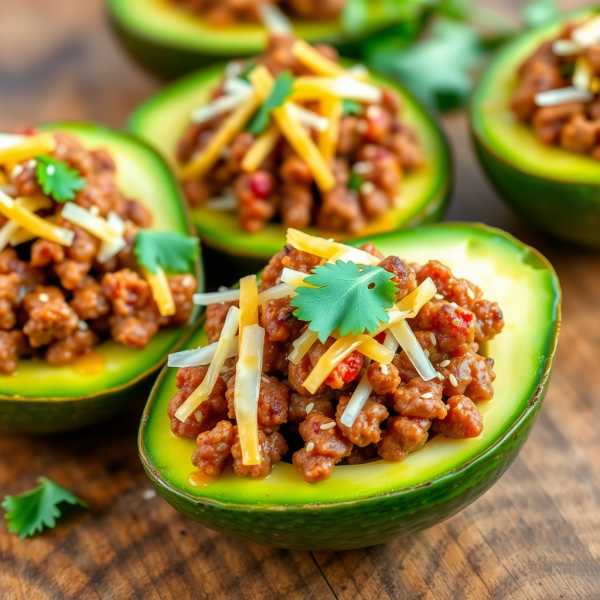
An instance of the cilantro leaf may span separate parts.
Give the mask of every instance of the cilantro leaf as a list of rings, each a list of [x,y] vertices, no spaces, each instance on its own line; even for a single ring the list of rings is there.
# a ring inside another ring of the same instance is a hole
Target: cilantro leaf
[[[341,336],[351,333],[374,332],[382,322],[388,322],[389,318],[385,309],[393,306],[397,287],[392,280],[393,274],[377,266],[359,266],[351,262],[345,263],[338,260],[335,264],[329,263],[315,268],[305,281],[317,287],[311,288],[303,286],[294,289],[297,294],[291,301],[291,305],[297,308],[293,314],[301,320],[309,322],[309,330],[319,333],[319,340],[324,343],[332,332],[338,328]]]
[[[37,156],[35,159],[37,163],[36,173],[37,181],[41,186],[44,194],[49,195],[56,201],[61,202],[69,201],[74,199],[76,191],[82,190],[85,186],[85,179],[76,171],[70,168],[65,162],[54,159],[48,156]]]
[[[174,232],[157,231],[149,229],[141,229],[136,236],[133,251],[139,264],[153,274],[157,272],[157,266],[170,273],[183,273],[193,271],[194,262],[199,253],[198,238],[189,236]]]
[[[348,185],[348,189],[356,192],[360,192],[362,186],[365,181],[364,178],[353,170],[351,170]]]
[[[558,7],[555,0],[532,0],[523,7],[522,14],[524,23],[527,29],[532,29],[542,26],[558,17],[559,13]]]
[[[343,98],[342,103],[342,114],[345,116],[361,116],[364,112],[364,106],[357,102]]]
[[[42,531],[44,527],[52,528],[56,525],[56,520],[62,514],[58,507],[62,503],[78,505],[88,509],[88,504],[48,478],[42,477],[38,479],[40,486],[32,490],[16,496],[7,495],[2,502],[2,506],[7,512],[4,517],[8,522],[8,528],[11,533],[17,533],[21,539]]]
[[[292,74],[288,71],[284,71],[275,80],[272,90],[250,122],[247,130],[254,135],[260,135],[268,126],[270,114],[273,110],[283,105],[286,100],[291,94],[294,81]]]

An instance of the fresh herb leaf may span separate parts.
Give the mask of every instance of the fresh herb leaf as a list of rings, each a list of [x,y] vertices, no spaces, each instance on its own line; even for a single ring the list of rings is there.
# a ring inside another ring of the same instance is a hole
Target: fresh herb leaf
[[[356,192],[360,192],[361,188],[365,181],[364,178],[353,170],[351,170],[348,185],[348,189]]]
[[[287,98],[291,95],[294,78],[289,71],[284,71],[275,80],[272,90],[250,122],[247,130],[254,135],[259,135],[268,127],[270,114],[273,110],[283,105]]]
[[[2,502],[2,506],[7,512],[4,517],[8,522],[8,528],[11,533],[17,533],[21,539],[42,531],[44,527],[52,528],[56,525],[56,520],[62,514],[58,506],[63,503],[89,508],[86,503],[64,488],[47,478],[42,477],[38,480],[40,486],[22,494],[14,496],[7,495]]]
[[[291,301],[291,305],[297,308],[293,314],[301,320],[309,322],[309,330],[319,333],[319,339],[323,344],[336,328],[342,336],[351,333],[374,332],[382,322],[388,322],[389,318],[386,309],[393,306],[397,287],[392,280],[393,274],[377,266],[359,266],[354,263],[338,261],[334,264],[330,263],[316,267],[304,281],[316,287],[311,288],[304,286],[299,287],[294,290],[297,294]]]
[[[364,106],[357,102],[343,98],[342,103],[342,114],[345,116],[361,116],[364,112]]]
[[[157,266],[161,267],[164,271],[172,273],[184,273],[193,271],[195,260],[199,253],[198,238],[188,236],[174,232],[157,231],[149,229],[141,229],[136,236],[133,251],[139,264],[153,274],[157,272]]]
[[[59,202],[66,202],[74,199],[75,192],[85,188],[85,179],[81,177],[80,173],[70,168],[65,162],[54,159],[48,156],[37,156],[35,159],[37,163],[36,173],[37,181],[41,186],[44,194],[49,195],[55,200]]]
[[[473,27],[446,19],[441,19],[434,24],[430,37],[400,52],[391,48],[376,52],[371,55],[368,62],[376,69],[386,71],[403,80],[428,105],[442,109],[450,108],[463,104],[467,99],[471,86],[471,73],[484,56],[478,33]]]
[[[525,5],[522,11],[522,15],[523,21],[527,29],[533,29],[544,25],[555,19],[559,16],[559,10],[555,0],[532,0]]]
[[[249,83],[249,75],[256,66],[256,62],[252,59],[247,59],[244,63],[243,69],[241,73],[236,77],[243,80]]]

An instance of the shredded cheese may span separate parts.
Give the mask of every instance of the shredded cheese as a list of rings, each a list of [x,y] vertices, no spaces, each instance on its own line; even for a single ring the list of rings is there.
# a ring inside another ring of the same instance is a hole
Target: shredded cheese
[[[218,98],[206,105],[198,107],[192,111],[191,118],[192,122],[197,123],[204,123],[212,119],[217,116],[224,114],[238,108],[242,104],[252,95],[252,87],[246,84],[246,89],[239,88],[235,91],[231,91],[225,95]]]
[[[600,41],[600,16],[596,16],[577,28],[571,32],[571,38],[575,43],[584,48],[592,46]]]
[[[103,241],[101,246],[97,255],[97,259],[99,263],[103,264],[118,254],[127,244],[123,236],[124,236],[126,226],[124,220],[115,212],[111,211],[108,215],[107,222],[108,226],[114,231],[117,237],[112,241]]]
[[[4,193],[0,191],[0,212],[9,219],[17,223],[36,237],[40,237],[57,243],[62,245],[69,246],[73,243],[74,235],[73,231],[52,224],[17,202]]]
[[[312,129],[318,132],[325,131],[329,125],[328,119],[319,115],[314,112],[296,104],[291,102],[287,103],[287,104],[293,118],[308,129]]]
[[[588,58],[584,56],[579,56],[575,62],[575,67],[573,75],[573,87],[579,90],[585,91],[589,91],[591,86],[591,82],[594,74],[594,70],[592,65]]]
[[[17,144],[9,145],[8,147],[0,148],[0,165],[6,165],[9,172],[15,165],[25,160],[31,159],[39,155],[45,155],[55,150],[56,146],[56,142],[53,133],[43,133],[35,136],[24,136]]]
[[[320,101],[321,114],[328,120],[328,126],[325,130],[320,132],[318,137],[319,147],[325,159],[329,162],[334,158],[336,152],[339,135],[341,119],[343,110],[342,101],[337,98],[327,97]]]
[[[240,296],[240,289],[232,289],[220,292],[199,293],[193,294],[193,303],[202,306],[206,306],[210,304],[230,302],[235,302],[239,300]]]
[[[2,150],[16,146],[22,143],[28,136],[14,134],[0,133],[0,150]]]
[[[260,448],[258,438],[258,404],[262,374],[263,356],[265,333],[264,329],[256,324],[245,326],[241,333],[241,340],[239,356],[236,366],[236,374],[234,396],[235,413],[242,454],[242,464],[247,465],[257,465],[261,464]]]
[[[292,32],[292,24],[282,11],[276,6],[272,4],[264,4],[260,9],[260,19],[267,30],[271,33],[282,33],[284,34]]]
[[[36,239],[36,235],[25,229],[19,228],[14,234],[9,237],[8,242],[10,245],[14,247],[32,240]],[[45,218],[46,221],[52,224],[56,224],[57,219],[55,215],[51,215]]]
[[[306,67],[319,75],[330,77],[342,76],[347,74],[344,68],[337,63],[331,60],[322,54],[312,46],[303,40],[299,39],[294,42],[291,51],[292,55]]]
[[[395,352],[390,350],[373,338],[363,334],[362,337],[362,343],[360,344],[359,351],[364,355],[382,364],[390,364],[394,356]]]
[[[175,414],[176,418],[183,422],[192,414],[196,411],[199,405],[207,399],[212,391],[229,352],[231,344],[238,331],[240,310],[236,307],[231,306],[229,310],[218,342],[214,357],[201,384],[192,393],[184,403],[179,408]]]
[[[76,225],[101,240],[110,244],[117,243],[122,238],[117,231],[110,226],[107,220],[72,202],[64,203],[61,213],[62,218]]]
[[[302,287],[316,287],[304,281],[310,274],[305,273],[284,267],[282,274],[280,278],[282,282],[286,283],[292,286],[292,288]]]
[[[567,56],[577,54],[581,52],[584,48],[572,40],[564,39],[554,40],[552,48],[553,53],[559,56]]]
[[[152,273],[144,268],[144,275],[149,284],[155,301],[159,310],[161,316],[166,317],[174,315],[176,311],[176,308],[172,293],[166,275],[161,267],[157,264],[156,269],[156,273]]]
[[[245,155],[241,163],[242,169],[247,172],[254,172],[259,168],[275,148],[280,138],[280,133],[278,129],[275,125],[271,125],[264,133],[259,136]]]
[[[578,89],[574,87],[567,87],[565,88],[559,88],[550,90],[536,94],[534,98],[535,104],[541,107],[558,105],[569,102],[589,102],[594,98],[590,91]]]
[[[167,365],[170,367],[186,367],[201,366],[210,364],[214,357],[218,345],[218,341],[213,343],[193,350],[186,350],[175,353],[169,355]],[[226,356],[226,358],[231,358],[238,355],[239,349],[239,337],[235,336],[232,340]]]
[[[32,212],[42,209],[46,209],[52,207],[52,201],[44,196],[39,196],[37,197],[23,197],[16,200],[16,203],[19,204]],[[4,249],[10,243],[10,241],[21,228],[20,224],[12,220],[8,220],[0,229],[0,251]]]
[[[304,382],[304,386],[311,394],[315,394],[324,381],[337,366],[349,355],[360,346],[363,341],[361,334],[345,336],[335,341],[332,345],[319,360]]]
[[[258,296],[258,304],[261,305],[270,300],[278,299],[283,298],[288,296],[292,297],[296,295],[292,286],[288,283],[280,283],[259,293]]]
[[[181,169],[180,176],[183,182],[190,181],[203,175],[219,160],[222,149],[226,147],[232,140],[237,133],[245,126],[260,105],[262,97],[254,90],[245,101],[234,111],[230,114],[215,135],[211,138],[206,147],[198,153],[187,163]]]
[[[317,100],[329,96],[373,104],[379,104],[382,100],[382,90],[375,86],[360,81],[348,75],[333,78],[329,77],[309,76],[299,77],[295,79],[293,86],[292,100],[296,101]]]
[[[249,326],[258,324],[258,303],[257,282],[256,275],[250,275],[240,279],[240,322],[239,326],[240,336],[240,349],[243,342],[244,329]]]
[[[288,361],[296,365],[298,364],[312,346],[318,340],[318,333],[314,332],[307,328],[292,344],[292,349],[288,356]]]
[[[420,345],[415,335],[405,320],[402,320],[397,323],[393,324],[389,329],[405,352],[421,378],[427,382],[437,376],[436,371]]]

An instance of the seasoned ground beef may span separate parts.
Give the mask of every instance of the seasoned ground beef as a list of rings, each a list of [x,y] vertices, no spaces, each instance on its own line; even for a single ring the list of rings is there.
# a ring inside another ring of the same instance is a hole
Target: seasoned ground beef
[[[374,97],[371,103],[351,102],[352,110],[346,103],[335,129],[338,133],[337,141],[332,139],[331,150],[322,150],[317,131],[310,130],[311,139],[317,143],[312,152],[325,171],[329,165],[327,184],[323,185],[310,159],[299,155],[289,142],[290,134],[282,135],[259,165],[243,168],[243,160],[254,147],[260,134],[244,131],[228,137],[229,142],[211,168],[197,174],[183,175],[184,190],[191,205],[204,205],[213,197],[232,200],[241,228],[253,234],[272,221],[282,222],[284,226],[302,229],[314,224],[325,230],[355,233],[393,208],[398,201],[404,175],[422,167],[423,159],[415,132],[400,119],[402,104],[397,94],[390,89],[380,89],[380,98]],[[317,76],[298,59],[292,50],[296,40],[292,35],[274,34],[269,37],[266,53],[249,64],[265,66],[275,78],[285,71],[296,77]],[[191,123],[181,136],[176,156],[184,169],[218,136],[229,113],[215,115],[199,123]],[[213,93],[211,100],[230,98],[229,85],[240,85],[233,72],[245,69],[244,63],[234,63],[219,87]],[[334,5],[339,5],[341,0],[295,0],[285,4],[289,7],[294,6],[304,14],[311,6],[325,14]],[[324,119],[320,102],[313,100],[293,100],[313,115],[312,119]],[[315,50],[333,62],[340,62],[337,52],[329,46],[315,46]],[[398,273],[402,287],[414,283],[414,272]],[[227,1],[214,5],[219,14],[230,4],[240,7],[245,3]],[[207,11],[209,3],[201,3]]]
[[[329,337],[324,344],[317,340],[295,364],[287,359],[293,344],[306,330],[306,324],[294,316],[289,297],[267,301],[259,307],[259,322],[265,332],[263,370],[258,401],[257,420],[260,451],[260,465],[243,465],[240,443],[235,420],[235,358],[226,362],[213,392],[184,423],[174,417],[175,412],[204,378],[206,367],[180,368],[177,377],[178,392],[169,406],[173,434],[186,437],[197,437],[198,446],[192,461],[204,475],[215,475],[231,464],[238,475],[265,477],[274,463],[282,459],[293,463],[306,483],[315,483],[329,478],[335,465],[364,463],[373,460],[400,461],[421,448],[431,436],[440,435],[452,438],[476,437],[482,432],[483,424],[476,403],[493,399],[494,360],[478,354],[479,346],[501,332],[504,322],[498,305],[483,298],[483,290],[467,280],[456,278],[448,267],[434,260],[423,266],[409,265],[396,256],[383,257],[371,243],[362,248],[381,260],[380,266],[393,273],[399,301],[430,276],[438,291],[408,323],[424,353],[438,374],[427,382],[420,376],[405,351],[399,349],[390,364],[382,364],[362,355],[359,347],[338,363],[313,395],[305,388],[306,380],[335,339]],[[307,273],[321,262],[319,258],[287,246],[272,258],[262,274],[261,290],[277,285],[285,266]],[[230,302],[208,306],[206,329],[211,341],[219,340]],[[352,426],[342,421],[360,379],[372,387]],[[385,333],[375,337],[383,343]]]
[[[566,24],[557,37],[543,42],[523,63],[518,70],[518,86],[512,98],[511,108],[518,120],[531,126],[536,136],[542,143],[550,145],[559,145],[568,150],[579,153],[588,154],[600,161],[600,139],[598,135],[600,124],[600,89],[597,84],[600,73],[600,42],[587,47],[580,47],[575,53],[571,50],[565,55],[560,46],[572,41],[572,33],[587,22],[571,22]],[[578,95],[548,104],[548,94],[555,90],[575,87]],[[582,86],[581,74],[588,81],[586,87]]]
[[[188,322],[193,310],[192,296],[197,287],[195,277],[189,274],[169,275],[167,279],[175,306],[175,313],[167,317],[161,315],[133,250],[136,235],[140,228],[151,226],[152,214],[139,201],[124,197],[116,182],[116,165],[105,149],[86,150],[72,134],[53,133],[55,148],[49,155],[53,160],[62,161],[61,168],[74,170],[84,181],[84,187],[74,192],[73,203],[100,217],[115,213],[123,220],[125,246],[118,254],[102,264],[97,260],[102,241],[64,217],[63,212],[68,204],[44,193],[38,181],[36,158],[31,158],[15,165],[0,164],[0,178],[9,195],[16,198],[45,197],[46,206],[35,211],[38,216],[59,227],[74,232],[73,242],[68,246],[43,238],[21,236],[13,243],[11,237],[0,250],[0,373],[10,374],[18,370],[18,357],[40,355],[51,365],[64,365],[91,351],[100,343],[108,339],[137,348],[145,347],[162,326],[178,326]],[[20,130],[19,135],[35,136],[40,134],[33,127]],[[3,226],[9,220],[2,215],[0,222]],[[16,234],[28,234],[24,228]]]

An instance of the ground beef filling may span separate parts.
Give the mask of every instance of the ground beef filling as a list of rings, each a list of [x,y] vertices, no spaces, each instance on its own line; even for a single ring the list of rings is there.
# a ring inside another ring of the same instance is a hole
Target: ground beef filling
[[[567,23],[557,38],[545,41],[523,62],[518,71],[518,86],[511,102],[511,108],[518,120],[531,125],[537,138],[546,145],[559,145],[574,152],[589,154],[600,161],[600,42],[576,53],[567,55],[559,55],[555,53],[554,44],[557,40],[570,40],[571,34],[581,23]],[[591,90],[587,101],[569,101],[549,106],[540,106],[536,101],[537,94],[561,88],[573,87],[574,75],[580,61],[585,61],[591,72]]]
[[[214,26],[223,27],[240,23],[256,23],[260,21],[261,9],[266,6],[277,6],[290,15],[309,20],[317,20],[332,19],[339,16],[347,0],[174,0],[172,1],[187,11],[202,17]]]
[[[398,118],[402,108],[400,99],[394,91],[384,88],[380,104],[359,105],[359,114],[346,114],[341,118],[338,141],[331,167],[336,183],[333,188],[325,192],[319,190],[306,163],[283,138],[256,171],[247,174],[241,167],[242,160],[256,140],[251,133],[244,131],[237,134],[209,173],[183,184],[191,205],[203,205],[212,198],[233,198],[241,226],[245,231],[256,232],[274,219],[287,227],[302,229],[314,224],[323,229],[354,233],[362,230],[367,222],[376,219],[391,209],[398,200],[404,174],[418,169],[424,162],[415,132]],[[265,65],[275,77],[287,70],[295,76],[312,75],[292,54],[293,36],[272,35],[269,40],[267,52],[256,61]],[[181,137],[177,150],[177,158],[183,165],[204,148],[217,133],[226,117],[220,115],[208,121],[191,124]],[[337,51],[327,46],[316,46],[317,50],[329,59],[338,61]],[[213,93],[213,100],[225,94],[222,85]],[[311,0],[303,0],[297,4],[314,4]],[[314,7],[328,5],[321,0]]]
[[[389,461],[400,461],[423,446],[432,436],[441,435],[452,438],[478,437],[484,427],[476,403],[493,399],[493,359],[478,354],[479,346],[501,332],[504,325],[501,311],[497,304],[483,299],[483,292],[469,281],[455,277],[449,268],[434,260],[421,266],[407,264],[396,256],[383,257],[370,245],[366,250],[381,259],[380,265],[394,275],[399,288],[398,299],[402,298],[428,277],[434,280],[438,293],[408,322],[439,375],[428,382],[421,378],[404,352],[399,351],[390,365],[368,362],[357,352],[350,354],[327,378],[315,395],[304,388],[304,381],[334,339],[322,344],[317,341],[297,365],[287,362],[291,342],[303,333],[305,326],[291,314],[288,299],[269,301],[260,308],[260,322],[266,332],[264,371],[260,387],[258,418],[261,464],[248,467],[242,464],[234,411],[235,359],[229,360],[209,398],[183,423],[174,417],[175,412],[205,377],[205,367],[180,368],[177,377],[178,392],[169,406],[173,434],[197,439],[197,449],[191,461],[206,476],[218,475],[230,465],[239,476],[265,477],[273,464],[282,459],[294,464],[305,481],[315,483],[329,478],[335,465],[359,464],[379,458]],[[285,266],[307,272],[320,262],[318,258],[286,246],[272,258],[262,274],[261,290],[275,286]],[[341,420],[362,373],[366,373],[373,390],[352,426],[346,426]],[[218,340],[229,305],[208,306],[206,328],[211,340]]]
[[[116,184],[114,162],[105,150],[87,151],[72,135],[55,133],[57,147],[51,156],[65,162],[85,179],[85,188],[77,192],[73,202],[89,210],[94,207],[99,215],[105,217],[113,210],[126,222],[125,238],[128,244],[116,257],[101,265],[95,259],[100,247],[100,240],[61,217],[62,203],[54,202],[51,209],[37,211],[41,217],[54,216],[57,225],[75,231],[73,245],[66,247],[41,238],[15,247],[6,247],[0,253],[0,373],[13,374],[18,368],[19,357],[40,354],[51,365],[63,365],[91,351],[97,344],[108,339],[136,348],[144,348],[162,326],[181,325],[189,320],[193,308],[192,297],[197,288],[195,277],[189,274],[167,277],[176,307],[175,315],[167,318],[161,317],[147,282],[141,276],[132,248],[137,229],[151,225],[152,217],[142,203],[123,197]],[[14,196],[43,195],[30,161],[25,161],[11,169],[11,173],[0,172],[14,189]],[[33,128],[18,132],[29,136],[37,133]]]

